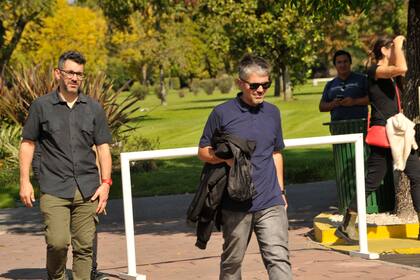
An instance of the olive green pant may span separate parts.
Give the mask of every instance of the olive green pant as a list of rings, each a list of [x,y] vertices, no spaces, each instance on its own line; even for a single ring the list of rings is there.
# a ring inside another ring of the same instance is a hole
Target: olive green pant
[[[44,217],[45,231],[45,235],[47,246],[47,270],[49,279],[66,279],[66,267],[68,247],[71,241],[73,252],[73,279],[78,280],[89,280],[92,267],[92,254],[93,240],[96,229],[97,217],[96,213],[97,201],[91,202],[89,198],[83,198],[79,190],[77,188],[74,198],[68,199],[61,198],[48,194],[42,194],[40,200],[40,209]]]

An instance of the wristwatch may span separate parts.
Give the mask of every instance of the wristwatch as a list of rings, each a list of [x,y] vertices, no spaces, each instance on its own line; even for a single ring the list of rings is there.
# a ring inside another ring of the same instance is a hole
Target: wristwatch
[[[286,195],[286,189],[282,189],[284,190],[281,190],[282,195]]]
[[[112,186],[113,182],[111,178],[106,178],[108,179],[102,179],[101,182],[104,183],[108,184],[110,187]]]

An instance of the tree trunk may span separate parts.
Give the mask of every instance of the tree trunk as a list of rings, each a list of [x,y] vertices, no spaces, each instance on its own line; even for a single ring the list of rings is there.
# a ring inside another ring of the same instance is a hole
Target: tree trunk
[[[166,92],[166,91],[164,83],[164,75],[163,66],[161,65],[159,66],[160,70],[160,82],[159,97],[161,101],[161,105],[167,105]]]
[[[141,66],[142,78],[142,84],[144,85],[148,85],[147,80],[147,74],[148,66],[147,64],[143,64],[142,68]]]
[[[280,97],[281,91],[281,74],[279,73],[274,73],[274,96],[276,97]]]
[[[277,64],[275,60],[273,62],[273,67],[272,71],[274,79],[274,96],[276,97],[280,97],[281,95],[281,67],[278,65]]]
[[[394,172],[394,176],[398,176],[396,173],[400,174],[399,183],[395,188],[396,194],[396,201],[395,199],[396,205],[395,203],[396,211],[397,216],[403,219],[408,219],[415,216],[417,214],[415,213],[413,205],[410,192],[410,182],[407,176],[403,173],[398,172]]]
[[[410,0],[409,2],[408,15],[407,40],[407,46],[406,53],[408,68],[406,79],[405,88],[402,95],[402,102],[404,110],[404,114],[410,119],[419,124],[419,97],[420,75],[420,1]],[[403,174],[398,186],[396,186],[396,212],[398,216],[410,216],[415,214],[412,204],[410,193],[410,186],[408,178]],[[416,140],[418,144],[420,135],[419,127],[417,124],[416,129]]]
[[[282,92],[284,97],[284,101],[288,101],[293,99],[293,96],[290,84],[290,77],[286,65],[282,65],[281,67],[282,73],[282,86],[283,84]]]

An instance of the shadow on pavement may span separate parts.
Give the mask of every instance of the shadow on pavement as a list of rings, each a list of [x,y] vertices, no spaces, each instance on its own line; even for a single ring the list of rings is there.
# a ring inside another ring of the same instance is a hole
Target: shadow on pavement
[[[6,273],[0,274],[0,277],[7,279],[23,279],[21,280],[28,279],[48,279],[45,268],[24,268],[20,269],[14,269],[10,270]]]
[[[176,233],[185,233],[195,234],[195,228],[186,224],[186,212],[194,194],[184,194],[178,195],[138,198],[133,198],[133,213],[135,229],[136,234],[146,233],[160,235],[168,235]],[[287,187],[289,225],[291,229],[296,229],[304,227],[312,227],[313,218],[321,212],[330,211],[335,211],[337,200],[335,186],[333,181],[291,185]],[[43,234],[42,218],[38,207],[29,209],[24,207],[12,209],[0,209],[0,232],[20,234]],[[101,215],[98,230],[100,232],[110,232],[125,235],[124,224],[123,199],[109,201],[107,208],[107,215]]]

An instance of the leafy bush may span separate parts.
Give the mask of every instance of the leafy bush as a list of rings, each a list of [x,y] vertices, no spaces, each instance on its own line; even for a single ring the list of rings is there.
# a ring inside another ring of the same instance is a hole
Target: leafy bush
[[[0,208],[8,208],[15,207],[15,203],[19,198],[19,172],[17,168],[0,168]]]
[[[233,86],[234,81],[232,77],[226,75],[222,77],[217,80],[217,86],[221,92],[221,93],[226,94],[230,92]]]
[[[140,100],[144,100],[146,97],[149,91],[149,88],[146,86],[141,84],[141,83],[137,81],[135,82],[134,82],[130,89],[130,92],[134,95]]]
[[[200,81],[201,80],[193,78],[189,86],[191,93],[192,91],[194,95],[197,95],[200,89]]]
[[[22,128],[18,125],[5,125],[3,124],[0,128],[0,162],[1,160],[0,169],[2,166],[14,168],[18,166],[19,159],[18,154],[21,131]]]
[[[204,79],[200,81],[200,87],[205,91],[207,95],[212,95],[216,87],[216,81],[213,79]]]
[[[166,84],[167,88],[177,90],[181,88],[181,84],[180,79],[179,77],[170,77],[165,79],[165,86]]]
[[[187,88],[183,88],[178,91],[178,96],[181,98],[185,97],[187,95],[188,91],[188,90]]]
[[[142,136],[137,135],[127,140],[118,142],[113,144],[112,151],[113,165],[116,169],[120,167],[120,152],[127,152],[146,151],[158,149],[160,144],[159,138],[151,140]],[[135,161],[131,162],[131,171],[142,171],[146,172],[158,169],[158,167],[155,160],[143,160],[141,161]]]

